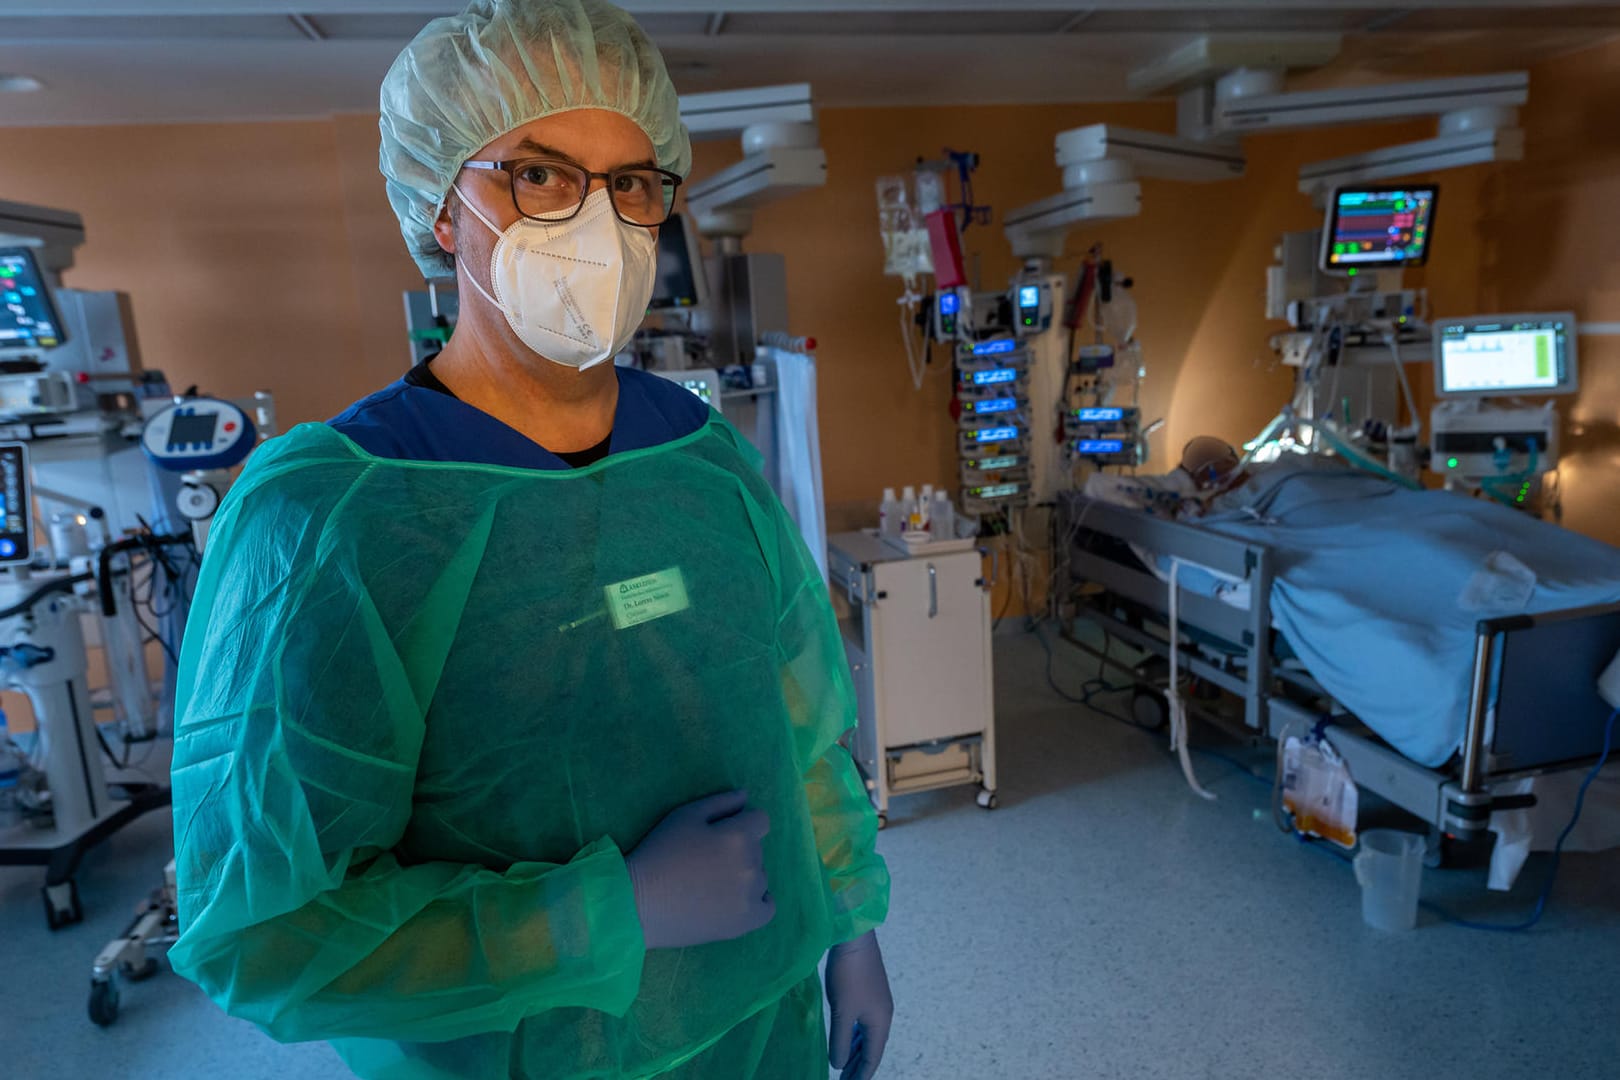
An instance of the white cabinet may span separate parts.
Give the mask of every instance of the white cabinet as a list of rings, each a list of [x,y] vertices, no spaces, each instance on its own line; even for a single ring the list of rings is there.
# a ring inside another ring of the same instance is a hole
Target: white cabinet
[[[890,796],[955,785],[977,785],[979,806],[994,808],[996,784],[989,597],[978,550],[962,542],[934,545],[909,553],[866,533],[842,533],[829,538],[829,572],[835,588],[848,598],[852,615],[841,624],[859,701],[859,729],[853,751],[883,821]]]

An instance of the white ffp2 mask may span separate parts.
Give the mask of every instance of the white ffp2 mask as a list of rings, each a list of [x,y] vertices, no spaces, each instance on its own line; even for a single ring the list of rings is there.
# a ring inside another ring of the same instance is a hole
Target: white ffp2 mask
[[[463,205],[498,238],[490,263],[491,296],[470,272],[468,276],[480,294],[502,311],[515,334],[536,353],[559,364],[584,370],[613,357],[631,338],[644,316],[656,282],[656,241],[648,228],[624,224],[615,214],[606,188],[588,196],[578,215],[565,221],[549,223],[521,217],[504,231],[497,229],[463,193]]]

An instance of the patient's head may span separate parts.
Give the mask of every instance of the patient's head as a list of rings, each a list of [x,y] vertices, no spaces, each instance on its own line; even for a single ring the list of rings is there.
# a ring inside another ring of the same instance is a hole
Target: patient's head
[[[1180,467],[1191,476],[1200,489],[1208,489],[1220,486],[1238,467],[1241,458],[1235,448],[1221,439],[1211,436],[1198,436],[1185,445],[1181,460]]]

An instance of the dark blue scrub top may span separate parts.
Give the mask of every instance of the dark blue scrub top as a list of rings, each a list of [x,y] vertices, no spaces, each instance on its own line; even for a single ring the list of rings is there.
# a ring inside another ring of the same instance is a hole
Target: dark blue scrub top
[[[568,470],[570,463],[504,423],[451,395],[426,368],[418,368],[416,372],[358,401],[328,423],[367,452],[378,457],[419,461],[479,463],[544,470]],[[616,367],[620,392],[606,455],[654,447],[696,432],[708,419],[709,407],[678,383],[632,368]]]

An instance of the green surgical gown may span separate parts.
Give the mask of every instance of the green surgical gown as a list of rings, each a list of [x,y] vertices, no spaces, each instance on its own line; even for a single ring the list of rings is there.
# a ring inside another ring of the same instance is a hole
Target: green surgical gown
[[[258,450],[222,508],[211,535],[181,656],[173,778],[181,933],[171,963],[224,1007],[283,1041],[331,1039],[357,1074],[389,1078],[826,1077],[817,962],[828,947],[874,928],[886,914],[889,878],[875,847],[876,819],[842,737],[855,721],[852,684],[826,589],[794,525],[758,472],[752,448],[716,415],[692,436],[567,472],[374,458],[325,425],[303,425]],[[738,787],[772,818],[764,858],[778,913],[768,926],[735,940],[676,950],[646,950],[623,856],[674,807]]]

